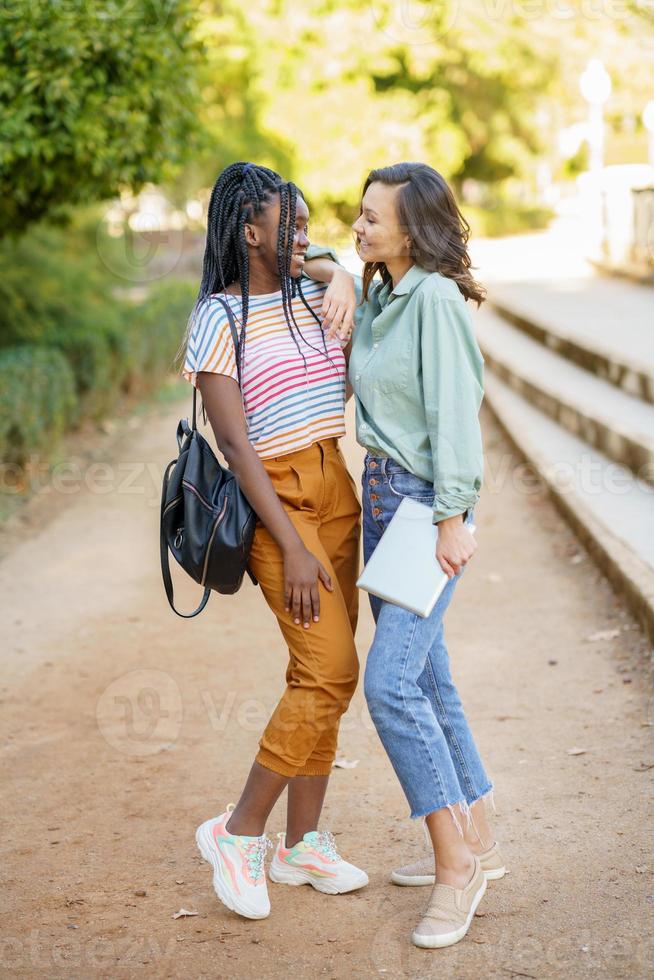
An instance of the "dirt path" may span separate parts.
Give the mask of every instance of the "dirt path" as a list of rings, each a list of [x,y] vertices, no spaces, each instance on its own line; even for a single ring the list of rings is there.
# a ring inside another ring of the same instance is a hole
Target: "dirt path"
[[[371,883],[363,892],[335,898],[271,885],[272,915],[260,923],[241,920],[219,905],[192,836],[197,824],[236,797],[283,681],[285,649],[259,592],[247,583],[235,598],[213,597],[206,611],[190,623],[173,616],[165,601],[156,552],[161,472],[175,451],[174,430],[185,403],[160,408],[133,431],[106,469],[70,495],[70,502],[0,563],[0,592],[3,602],[3,808],[0,973],[4,976],[59,978],[370,977],[535,978],[650,977],[654,972],[651,792],[653,778],[651,652],[637,629],[542,493],[526,477],[485,409],[486,489],[477,511],[479,548],[446,619],[454,673],[495,788],[496,836],[503,844],[511,874],[490,886],[466,940],[447,950],[428,952],[412,948],[407,937],[429,892],[387,885],[389,866],[421,850],[420,826],[408,820],[407,807],[369,720],[360,690],[344,723],[340,750],[359,767],[335,771],[323,823],[337,834],[341,851],[368,869]],[[372,620],[364,597],[358,643],[363,658],[372,636]],[[198,594],[178,577],[180,604],[190,604]],[[361,454],[350,441],[346,454],[358,480]],[[284,827],[281,805],[270,821],[270,834]],[[619,630],[614,639],[587,640],[591,633]],[[198,916],[172,919],[182,907]]]

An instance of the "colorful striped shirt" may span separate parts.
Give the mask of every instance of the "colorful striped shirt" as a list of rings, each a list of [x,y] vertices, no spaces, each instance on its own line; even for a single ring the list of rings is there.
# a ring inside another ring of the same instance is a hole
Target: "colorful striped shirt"
[[[267,458],[293,453],[320,440],[345,435],[344,413],[345,403],[346,364],[340,341],[326,338],[320,325],[297,295],[292,302],[293,313],[301,335],[294,328],[295,340],[284,317],[281,290],[273,293],[250,296],[242,363],[242,396],[249,440],[260,457]],[[207,371],[238,379],[234,346],[227,316],[222,304],[211,295],[201,306],[191,327],[182,375],[197,388],[197,372]],[[319,316],[326,285],[302,277],[302,292],[311,309]],[[241,296],[221,294],[233,311],[239,338],[241,333]],[[325,355],[325,344],[330,361]]]

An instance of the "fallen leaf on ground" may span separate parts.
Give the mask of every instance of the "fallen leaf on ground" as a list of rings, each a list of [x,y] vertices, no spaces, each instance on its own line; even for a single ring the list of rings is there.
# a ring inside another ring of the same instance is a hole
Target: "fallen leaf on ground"
[[[567,750],[567,754],[572,755],[578,755],[585,754],[587,750],[582,748],[574,747]]]
[[[349,760],[343,757],[340,757],[335,759],[332,766],[345,769],[351,769],[355,768],[358,764],[359,760]]]
[[[198,916],[198,913],[194,911],[190,911],[182,908],[178,912],[174,913],[172,917],[175,919],[182,917]]]
[[[647,865],[640,865],[635,867],[635,871],[640,874],[642,874],[647,873],[649,869]]]
[[[620,629],[617,628],[600,630],[590,634],[587,638],[587,642],[594,642],[604,640],[609,640],[615,638],[620,635]]]

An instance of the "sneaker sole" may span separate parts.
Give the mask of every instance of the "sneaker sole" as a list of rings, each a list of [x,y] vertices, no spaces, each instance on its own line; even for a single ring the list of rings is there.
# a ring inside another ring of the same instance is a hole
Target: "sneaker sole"
[[[230,887],[223,877],[220,857],[215,848],[211,831],[215,821],[210,819],[198,827],[195,836],[197,846],[204,860],[213,867],[213,888],[218,899],[229,909],[242,916],[252,919],[261,919],[269,916],[270,910],[263,912],[255,911],[245,904],[241,904],[236,900]]]
[[[281,883],[296,886],[307,884],[311,885],[314,889],[326,894],[342,894],[362,888],[370,882],[366,874],[364,879],[353,884],[340,887],[333,882],[326,879],[319,879],[307,872],[299,869],[281,868],[271,864],[268,873],[270,880],[276,883]]]
[[[475,912],[479,904],[485,893],[487,886],[486,878],[484,878],[482,886],[473,900],[470,911],[464,924],[456,930],[450,933],[432,936],[418,934],[414,932],[411,938],[415,946],[422,948],[443,948],[454,944],[461,940],[467,932]]]
[[[435,875],[421,875],[411,876],[403,875],[396,871],[392,871],[390,881],[396,885],[408,887],[413,886],[435,885]],[[486,880],[496,880],[502,878],[506,873],[506,869],[503,865],[501,868],[497,868],[486,871],[483,868]]]

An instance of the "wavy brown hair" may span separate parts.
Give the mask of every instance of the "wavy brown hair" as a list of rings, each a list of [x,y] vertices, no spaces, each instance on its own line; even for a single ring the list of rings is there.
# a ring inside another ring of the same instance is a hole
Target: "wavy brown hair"
[[[400,187],[397,197],[397,214],[400,227],[410,236],[412,243],[411,255],[417,265],[430,272],[437,272],[455,281],[464,298],[474,300],[479,308],[486,296],[486,289],[474,279],[470,271],[472,267],[467,247],[471,227],[458,208],[452,191],[442,175],[425,163],[404,162],[370,171],[364,186],[362,198],[370,184],[377,182]],[[375,274],[379,272],[384,283],[392,281],[385,263],[365,263],[363,273],[363,300],[367,299],[369,288]]]

